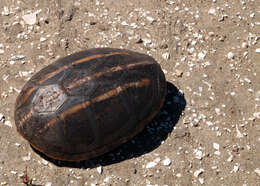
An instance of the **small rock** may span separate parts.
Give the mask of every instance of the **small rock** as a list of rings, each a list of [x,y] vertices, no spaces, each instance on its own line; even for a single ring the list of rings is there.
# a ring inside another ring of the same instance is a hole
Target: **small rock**
[[[163,54],[162,53],[162,57],[166,60],[168,60],[170,58],[170,54],[167,52]]]
[[[22,159],[24,160],[22,161],[30,161],[31,159],[31,153],[29,151],[28,156],[24,156]]]
[[[134,41],[138,44],[143,43],[143,41],[141,37],[139,36],[135,38],[137,39]]]
[[[245,42],[244,41],[241,45],[242,48],[247,48],[248,46],[249,45]]]
[[[12,65],[16,62],[12,60],[8,63],[10,63],[10,65]]]
[[[201,61],[202,60],[204,59],[206,55],[206,51],[202,51],[204,52],[200,52],[198,53],[198,57]]]
[[[205,171],[203,170],[205,169],[201,168],[200,169],[195,171],[194,174],[195,177],[197,177]]]
[[[236,137],[238,138],[242,138],[243,136],[243,135],[239,130],[238,125],[236,125],[236,133],[237,133]]]
[[[34,25],[35,24],[37,19],[36,18],[37,13],[32,13],[24,15],[22,17],[26,24],[30,25]]]
[[[43,158],[42,160],[42,164],[47,165],[48,165],[48,161],[44,160]]]
[[[235,54],[233,52],[229,52],[227,55],[227,58],[230,59],[234,59],[235,58]]]
[[[15,171],[10,171],[10,173],[16,175],[18,173]]]
[[[260,53],[260,48],[257,48],[256,51],[256,53]]]
[[[260,169],[258,168],[257,167],[254,171],[260,178]]]
[[[171,163],[171,161],[167,156],[166,159],[163,160],[162,163],[164,166],[169,166]]]
[[[14,144],[18,147],[22,145],[18,143],[17,143]]]
[[[231,96],[235,96],[237,94],[235,92],[231,92],[230,94]]]
[[[13,127],[10,121],[8,120],[6,121],[4,121],[4,125],[11,127]]]
[[[5,51],[2,49],[0,49],[0,54],[4,54]]]
[[[146,166],[146,168],[152,168],[156,166],[158,164],[154,162],[149,162]]]
[[[233,173],[234,171],[236,173],[239,169],[239,165],[237,164],[235,164],[233,169]]]
[[[215,34],[214,32],[209,32],[209,34],[208,32],[209,36],[213,37]]]
[[[50,182],[48,182],[44,185],[47,186],[52,186],[52,183]]]
[[[233,160],[233,155],[231,153],[229,157],[227,160],[228,162],[232,162]]]
[[[0,114],[0,122],[3,122],[5,119],[4,115],[1,113]]]
[[[41,37],[40,40],[40,42],[46,41],[47,39],[43,37]]]
[[[126,21],[124,21],[121,23],[123,26],[127,26],[128,25]]]
[[[169,72],[167,70],[163,69],[164,74],[167,74]]]
[[[183,73],[184,72],[180,70],[176,70],[176,73],[175,73],[177,77],[182,77]]]
[[[105,178],[103,182],[106,183],[108,183],[110,179],[109,175],[108,177]]]
[[[192,48],[188,48],[187,50],[189,54],[192,54],[194,52],[195,48],[193,46]]]
[[[102,166],[98,166],[100,167],[97,167],[97,172],[100,174],[102,174],[103,171]]]
[[[151,39],[143,38],[142,40],[145,46],[152,43],[152,40]]]
[[[10,14],[9,8],[5,6],[4,5],[4,9],[1,13],[2,15],[7,16]]]
[[[147,16],[146,19],[151,23],[153,23],[155,20],[153,17]]]
[[[208,12],[208,14],[212,15],[216,15],[216,9],[214,8],[210,8]]]
[[[194,149],[195,157],[196,158],[201,160],[203,157],[204,156],[202,151],[197,149]]]
[[[200,183],[200,184],[204,184],[204,178],[200,178],[198,179]]]
[[[213,143],[213,148],[217,150],[219,150],[220,146],[218,143]]]
[[[259,119],[260,119],[260,112],[256,112],[252,114],[254,115],[253,116]]]
[[[26,56],[20,55],[16,55],[18,56],[13,56],[9,59],[12,60],[16,60],[14,61],[19,60],[26,58],[24,57]]]

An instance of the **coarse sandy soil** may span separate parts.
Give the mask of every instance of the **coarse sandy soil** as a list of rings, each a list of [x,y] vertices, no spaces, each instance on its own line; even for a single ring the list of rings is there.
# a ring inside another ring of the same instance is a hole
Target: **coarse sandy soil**
[[[0,167],[0,185],[24,185],[21,178],[27,173],[34,185],[58,186],[103,185],[169,185],[222,185],[255,186],[260,185],[260,1],[253,0],[130,0],[0,0]],[[78,163],[70,163],[51,160],[35,152],[26,141],[17,133],[13,116],[15,100],[22,87],[29,78],[42,68],[59,58],[78,51],[96,47],[107,47],[124,48],[151,55],[159,62],[165,73],[168,83],[167,98],[162,110],[151,124],[141,133],[132,140],[113,151],[95,159]]]

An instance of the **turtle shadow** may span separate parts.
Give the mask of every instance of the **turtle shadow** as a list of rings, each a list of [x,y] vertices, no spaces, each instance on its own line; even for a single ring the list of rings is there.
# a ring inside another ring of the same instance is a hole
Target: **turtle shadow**
[[[131,140],[121,145],[116,149],[98,157],[92,159],[79,162],[71,162],[55,160],[50,158],[38,151],[32,147],[34,151],[46,160],[60,167],[80,168],[84,169],[89,168],[94,168],[100,166],[105,166],[118,163],[126,160],[141,156],[152,151],[161,145],[162,142],[167,139],[168,136],[172,131],[174,127],[177,123],[182,113],[186,106],[186,101],[184,95],[171,83],[167,81],[167,92],[165,101],[163,106],[161,110],[149,125],[140,133]]]

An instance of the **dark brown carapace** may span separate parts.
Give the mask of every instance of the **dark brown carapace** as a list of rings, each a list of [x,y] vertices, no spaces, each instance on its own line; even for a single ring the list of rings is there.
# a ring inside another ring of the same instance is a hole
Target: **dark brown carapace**
[[[18,132],[35,148],[41,152],[54,159],[70,161],[78,161],[87,159],[98,156],[117,147],[131,138],[141,131],[154,117],[159,111],[162,106],[166,92],[166,84],[165,77],[158,63],[150,56],[126,50],[107,48],[96,48],[76,53],[61,59],[44,68],[36,74],[26,83],[16,101],[15,112],[15,120]]]

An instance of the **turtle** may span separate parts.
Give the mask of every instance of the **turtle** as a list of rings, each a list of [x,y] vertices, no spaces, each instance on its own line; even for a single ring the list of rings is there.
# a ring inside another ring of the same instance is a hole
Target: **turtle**
[[[34,75],[26,82],[16,100],[14,115],[16,127],[19,134],[28,141],[31,146],[52,159],[66,161],[77,162],[97,157],[111,151],[132,138],[144,129],[152,120],[161,109],[165,99],[166,91],[166,79],[159,63],[152,57],[148,55],[126,49],[108,48],[92,48],[75,53],[59,59],[42,69]]]

